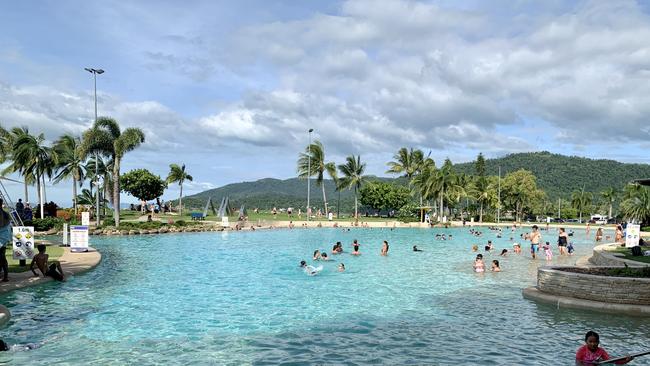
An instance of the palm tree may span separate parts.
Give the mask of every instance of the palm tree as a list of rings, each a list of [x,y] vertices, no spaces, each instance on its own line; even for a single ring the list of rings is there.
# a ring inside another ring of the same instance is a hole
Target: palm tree
[[[358,201],[357,192],[366,181],[366,177],[363,175],[366,165],[365,163],[361,163],[360,156],[355,157],[354,155],[351,155],[346,158],[346,163],[337,166],[343,175],[341,179],[341,186],[350,189],[354,188],[355,206],[355,220],[358,220]]]
[[[639,187],[634,190],[636,192],[627,199],[621,203],[621,210],[626,217],[637,220],[643,225],[648,223],[650,220],[650,189],[639,185]]]
[[[80,137],[65,134],[55,142],[54,149],[58,158],[58,163],[56,167],[57,174],[54,178],[54,182],[57,183],[65,179],[72,178],[73,186],[73,202],[75,217],[77,214],[77,182],[80,188],[83,184],[85,173],[85,161],[82,157],[80,149],[81,141]]]
[[[166,179],[168,183],[174,183],[178,182],[180,187],[179,208],[179,215],[182,216],[182,210],[183,184],[184,180],[193,181],[193,177],[186,172],[185,167],[185,163],[180,166],[176,164],[170,164],[170,171]]]
[[[14,161],[14,155],[15,151],[14,146],[15,141],[21,137],[29,135],[29,131],[27,127],[14,127],[9,131],[3,130],[1,135],[2,141],[2,154],[3,162],[6,160],[12,160],[12,163],[1,172],[4,175],[18,172],[23,178],[25,202],[29,202],[29,196],[28,185],[33,184],[36,180],[32,172],[27,170],[27,166],[25,161]]]
[[[409,187],[412,186],[414,177],[421,173],[426,164],[434,164],[433,160],[428,157],[425,159],[422,151],[418,149],[414,151],[411,147],[408,151],[404,146],[392,157],[396,160],[386,163],[390,167],[385,173],[396,174],[402,174],[402,176],[407,178]],[[423,197],[420,193],[420,208],[423,204]],[[424,217],[420,217],[421,222]]]
[[[438,195],[440,203],[439,210],[439,221],[442,221],[442,217],[444,214],[444,197],[445,193],[452,183],[454,179],[453,165],[448,157],[442,166],[432,178],[432,185]]]
[[[418,172],[424,160],[422,150],[413,150],[413,148],[407,150],[404,146],[392,157],[396,160],[386,163],[390,167],[385,173],[396,174],[401,174],[408,179],[410,185],[411,180]]]
[[[612,213],[613,205],[618,197],[618,192],[614,187],[610,187],[601,192],[601,196],[605,199],[606,203],[609,205],[609,209],[608,218],[612,218]]]
[[[584,209],[589,205],[590,205],[593,199],[593,196],[591,192],[585,192],[584,187],[580,190],[577,190],[571,193],[571,203],[572,207],[573,207],[579,211],[579,222],[582,222],[582,214]]]
[[[324,203],[325,215],[329,213],[326,197],[324,179],[325,172],[337,169],[336,168],[335,164],[331,162],[327,163],[325,161],[324,148],[321,142],[316,139],[312,144],[307,147],[304,153],[299,154],[298,165],[298,174],[299,178],[305,178],[313,176],[316,176],[316,184],[322,188],[322,191]],[[309,168],[312,171],[308,172]]]
[[[45,146],[45,139],[42,133],[38,136],[34,136],[28,133],[24,134],[21,133],[13,142],[12,164],[8,169],[21,172],[27,183],[29,177],[35,177],[37,184],[41,218],[44,218],[44,206],[45,176],[51,177],[57,161],[56,154],[51,147]]]
[[[114,212],[114,219],[116,227],[119,227],[120,215],[120,181],[119,183],[121,161],[126,153],[133,150],[142,144],[145,140],[144,133],[138,128],[128,128],[122,131],[117,121],[111,118],[105,117],[100,117],[95,122],[92,128],[84,133],[82,148],[85,156],[94,153],[98,153],[111,157],[113,164],[113,192],[112,192]]]
[[[479,222],[482,222],[484,206],[487,204],[492,204],[496,199],[496,188],[493,182],[490,181],[487,177],[483,176],[478,176],[472,188],[472,192],[473,196],[479,204]]]
[[[110,193],[113,185],[113,180],[112,173],[113,165],[112,160],[105,161],[101,156],[94,154],[90,157],[85,165],[86,177],[89,182],[89,190],[92,196],[93,190],[93,185],[97,184],[97,188],[100,196],[100,203],[106,201],[101,197],[106,197],[110,198],[107,202],[113,203],[113,197]],[[104,211],[104,216],[106,213],[106,206],[100,205]],[[104,183],[100,185],[98,184],[100,180]],[[98,168],[95,168],[96,164]]]

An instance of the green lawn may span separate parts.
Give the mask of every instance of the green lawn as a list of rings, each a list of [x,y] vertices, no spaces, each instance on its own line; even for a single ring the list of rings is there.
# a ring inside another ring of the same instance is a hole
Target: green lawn
[[[619,247],[612,251],[614,252],[623,254],[625,259],[637,261],[645,263],[650,263],[650,256],[633,256],[631,252],[631,248]],[[644,251],[646,250],[650,250],[648,249],[644,249]]]
[[[19,266],[19,260],[14,260],[12,254],[13,245],[7,244],[6,257],[9,264],[9,272],[15,273],[20,272],[28,271],[31,260],[27,260],[27,265],[23,267]],[[56,245],[46,246],[46,252],[49,256],[50,260],[55,260],[62,256],[64,252],[63,248]]]
[[[306,220],[304,213],[300,219],[295,212],[290,219],[286,213],[279,213],[274,215],[269,211],[264,211],[257,213],[250,211],[248,213],[248,218],[249,222],[266,221],[287,221],[291,220],[295,221]],[[165,223],[167,220],[180,221],[178,220],[191,221],[191,212],[202,212],[202,210],[198,210],[192,211],[184,210],[184,215],[182,216],[165,214],[157,214],[153,216],[157,219],[161,219]],[[121,220],[126,221],[136,221],[141,216],[140,212],[123,210],[120,213]],[[396,218],[368,217],[362,216],[358,219],[363,222],[384,221],[398,220]],[[353,218],[349,215],[346,216],[339,219],[336,218],[332,221],[347,222],[351,222]],[[211,221],[221,221],[209,210],[206,220]],[[319,218],[312,218],[312,221],[328,221],[327,217],[323,217]],[[237,216],[230,216],[230,222],[237,221]]]

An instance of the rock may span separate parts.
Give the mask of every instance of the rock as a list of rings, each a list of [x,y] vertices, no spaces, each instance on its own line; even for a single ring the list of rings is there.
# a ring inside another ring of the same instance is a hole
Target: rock
[[[135,235],[139,234],[139,231],[133,230],[129,230],[128,233],[128,235]]]
[[[168,233],[169,231],[169,229],[165,227],[162,227],[159,229],[159,233]]]
[[[129,233],[129,231],[125,230],[120,230],[120,235],[128,235]]]
[[[143,235],[148,234],[148,231],[146,230],[140,229],[139,232],[139,234]]]

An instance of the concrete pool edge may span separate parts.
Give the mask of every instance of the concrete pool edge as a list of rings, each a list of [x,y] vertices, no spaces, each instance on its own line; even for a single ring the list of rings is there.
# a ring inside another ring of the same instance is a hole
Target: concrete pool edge
[[[100,252],[93,248],[89,248],[89,252],[72,253],[69,247],[64,247],[64,254],[57,260],[60,262],[66,276],[84,273],[96,267],[100,262],[102,257]],[[0,282],[0,294],[2,294],[19,289],[36,285],[52,281],[51,277],[35,277],[30,270],[19,273],[9,273],[9,282]]]
[[[542,292],[536,286],[532,286],[522,289],[522,296],[526,299],[548,304],[556,305],[558,309],[562,308],[566,308],[586,310],[592,310],[605,313],[642,317],[650,317],[650,306],[646,305],[638,305],[626,304],[610,303],[560,296]]]

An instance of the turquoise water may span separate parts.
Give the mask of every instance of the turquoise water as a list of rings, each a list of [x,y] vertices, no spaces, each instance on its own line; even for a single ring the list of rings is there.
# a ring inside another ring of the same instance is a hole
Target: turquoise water
[[[485,254],[487,264],[498,257],[504,272],[473,274],[471,244],[478,243],[481,249],[489,238],[498,250],[511,247],[508,229],[501,240],[486,229],[482,238],[472,238],[466,229],[350,229],[298,229],[227,233],[196,233],[123,237],[92,237],[92,242],[103,254],[102,264],[89,273],[73,277],[65,284],[51,283],[0,296],[0,302],[10,307],[14,316],[9,327],[0,330],[0,336],[11,344],[40,343],[40,349],[0,355],[0,363],[63,364],[260,364],[453,364],[570,364],[586,330],[598,330],[603,344],[611,354],[647,349],[650,339],[650,322],[644,319],[562,309],[522,299],[521,288],[535,284],[536,266],[547,263],[543,258],[532,262],[524,244],[522,255]],[[310,261],[313,249],[330,249],[335,241],[343,241],[346,252],[323,264],[325,269],[315,277],[306,276],[298,267],[299,260]],[[581,230],[572,238],[578,254],[560,259],[556,250],[553,263],[572,264],[582,255],[589,254],[594,244]],[[350,256],[352,239],[360,241],[362,256]],[[379,256],[382,239],[391,243],[389,257]],[[436,241],[434,233],[453,234],[454,240]],[[545,239],[555,243],[556,232],[544,233]],[[346,263],[347,272],[336,272],[338,262]],[[411,252],[413,243],[425,252]]]

